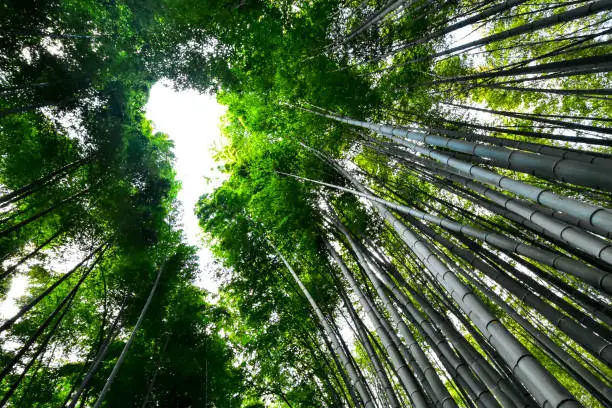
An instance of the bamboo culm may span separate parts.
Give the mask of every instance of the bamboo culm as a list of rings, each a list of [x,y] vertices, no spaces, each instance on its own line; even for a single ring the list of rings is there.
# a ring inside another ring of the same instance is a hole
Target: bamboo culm
[[[154,282],[146,302],[132,331],[128,340],[124,346],[120,355],[104,385],[98,397],[93,406],[93,408],[99,408],[103,401],[108,391],[122,364],[137,333],[147,311],[150,305],[160,280],[164,267],[161,267]]]
[[[380,325],[370,303],[366,301],[365,297],[354,278],[337,253],[330,244],[326,242],[327,249],[333,259],[353,291],[358,297],[362,306],[372,322],[375,326],[376,331],[383,342],[383,346],[389,353],[393,367],[405,388],[412,403],[417,407],[429,407],[430,405],[427,400],[413,375],[408,368],[409,367],[398,363],[402,360],[392,345],[387,333]]]
[[[273,248],[286,267],[313,309],[331,342],[335,353],[342,360],[342,364],[347,372],[351,386],[354,386],[363,402],[364,407],[369,408],[376,408],[370,397],[369,393],[365,386],[361,381],[357,373],[345,354],[336,336],[334,331],[314,300],[307,289],[281,252],[275,247],[273,243],[268,240],[268,244]]]
[[[116,334],[121,316],[126,304],[127,296],[125,296],[120,309],[115,318],[101,347],[76,392],[72,397],[68,406],[68,408],[75,408],[82,394],[87,388],[90,381],[96,373],[99,366],[105,357],[112,342],[112,341]]]
[[[401,138],[405,136],[407,132],[391,126],[379,125],[321,113],[302,108],[310,112],[341,122],[373,130],[401,145],[470,175],[475,179],[529,199],[544,206],[560,211],[569,213],[607,231],[612,231],[612,211],[574,199],[562,196],[538,187],[500,175],[484,168],[452,158],[447,154],[408,142]]]
[[[411,208],[382,199],[369,193],[365,193],[323,182],[302,178],[302,179],[354,194],[366,198],[376,204],[381,204],[392,209],[430,222],[450,230],[466,234],[500,248],[504,248],[547,264],[552,266],[579,278],[597,288],[612,295],[612,274],[596,268],[590,267],[580,262],[558,253],[524,244],[497,233],[481,230]]]
[[[541,406],[548,405],[554,408],[560,408],[579,407],[580,405],[571,395],[510,333],[492,314],[472,292],[458,279],[454,273],[435,256],[424,242],[380,204],[373,205],[385,221],[390,225],[433,275],[439,284],[448,291],[458,304],[488,339],[515,375],[524,383],[527,388],[536,398]],[[334,167],[358,187],[357,181],[345,170],[335,164]]]

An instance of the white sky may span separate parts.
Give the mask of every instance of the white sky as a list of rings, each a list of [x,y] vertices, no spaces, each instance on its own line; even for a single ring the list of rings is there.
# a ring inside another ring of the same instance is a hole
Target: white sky
[[[194,213],[194,207],[199,197],[204,193],[212,192],[223,180],[224,175],[217,169],[218,164],[213,159],[214,152],[222,147],[223,141],[220,131],[220,118],[227,108],[217,103],[214,95],[199,94],[195,91],[175,91],[169,82],[159,82],[152,87],[149,100],[146,106],[146,117],[153,121],[154,130],[166,133],[174,141],[175,167],[177,178],[183,184],[178,196],[183,208],[182,223],[186,238],[189,244],[199,247],[201,274],[196,284],[212,292],[217,292],[218,285],[212,278],[212,255],[202,242],[198,221]],[[205,178],[211,179],[209,183]]]

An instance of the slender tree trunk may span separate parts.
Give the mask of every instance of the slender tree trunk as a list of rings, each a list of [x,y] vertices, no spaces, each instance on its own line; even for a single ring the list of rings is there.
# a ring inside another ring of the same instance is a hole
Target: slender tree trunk
[[[327,242],[327,249],[330,254],[340,269],[344,277],[349,283],[353,291],[358,297],[364,309],[375,327],[377,333],[383,342],[383,346],[389,354],[393,367],[396,372],[398,377],[406,390],[411,401],[417,407],[429,407],[430,405],[421,390],[415,378],[406,365],[401,363],[403,359],[397,350],[393,345],[391,340],[379,321],[370,304],[365,297],[354,278],[342,261],[340,257],[331,246]]]
[[[484,168],[455,159],[444,153],[424,147],[409,143],[395,135],[405,135],[406,132],[394,127],[374,124],[326,114],[319,113],[305,109],[315,114],[346,123],[376,131],[391,140],[416,152],[435,160],[440,161],[451,167],[470,175],[475,179],[490,185],[494,185],[505,190],[534,201],[539,204],[560,211],[569,213],[607,231],[612,231],[612,211],[574,199],[560,196],[544,189],[500,175]]]
[[[4,279],[11,274],[20,266],[30,259],[35,256],[43,249],[57,238],[66,231],[66,228],[60,228],[60,229],[39,245],[31,252],[22,258],[15,264],[7,268],[4,272],[0,273],[0,280]]]
[[[383,392],[387,399],[390,407],[399,407],[401,406],[389,379],[386,374],[378,356],[372,346],[370,342],[366,327],[364,326],[343,289],[340,285],[340,282],[337,282],[339,292],[348,311],[350,316],[354,323],[357,331],[358,336],[371,361],[377,377],[382,384]]]
[[[524,67],[520,67],[479,73],[475,74],[439,79],[422,85],[423,86],[432,86],[448,83],[457,83],[466,82],[479,79],[527,75],[531,74],[552,73],[563,73],[563,76],[579,75],[584,74],[585,69],[589,73],[607,72],[612,65],[612,55],[608,54],[600,55],[573,59],[561,61],[545,63]]]
[[[109,331],[107,336],[100,348],[95,358],[78,388],[76,392],[72,397],[68,406],[68,408],[75,408],[81,396],[87,388],[91,380],[97,371],[99,366],[105,357],[119,327],[119,322],[128,299],[127,293]],[[71,392],[68,397],[70,398]]]
[[[575,8],[570,10],[515,27],[499,33],[494,34],[430,55],[429,58],[433,58],[453,53],[467,49],[500,41],[520,35],[533,32],[559,24],[568,22],[612,9],[612,1],[608,0],[599,0],[584,6]],[[417,61],[408,61],[412,63]]]
[[[612,294],[612,273],[591,267],[558,253],[524,244],[500,234],[471,227],[443,218],[385,200],[368,193],[364,193],[338,186],[309,179],[305,180],[354,194],[368,199],[376,205],[383,205],[397,211],[435,224],[449,230],[465,234],[500,248],[509,250],[547,264],[574,276],[607,293]]]
[[[318,344],[318,340],[309,338],[304,335],[299,337],[303,346],[308,349],[313,361],[322,362],[319,366],[321,374],[320,377],[324,379],[329,394],[331,395],[333,402],[330,406],[342,406],[342,401],[346,402],[347,406],[351,407],[351,401],[346,394],[341,380],[337,376],[336,370],[330,362],[328,356],[322,351],[315,348],[312,344]],[[342,369],[342,365],[336,365],[337,369]],[[339,387],[340,391],[338,391],[334,385],[334,383]]]
[[[489,289],[472,278],[466,276],[474,286],[500,307],[510,316],[528,333],[541,345],[543,350],[556,361],[575,379],[598,399],[603,403],[608,405],[612,405],[612,388],[603,382],[584,367],[560,347],[555,344],[548,336],[542,333],[531,324],[528,320],[521,316],[494,292]]]
[[[491,16],[501,13],[526,2],[526,0],[508,0],[501,4],[490,7],[482,12],[455,23],[449,25],[442,29],[437,30],[418,39],[403,45],[395,50],[395,52],[401,51],[440,37],[464,27],[466,27],[476,22],[478,22]]]
[[[132,332],[121,353],[102,389],[96,401],[93,406],[93,408],[99,408],[103,401],[105,396],[108,391],[122,364],[137,333],[139,328],[150,305],[158,285],[164,266],[161,266],[153,285],[146,302],[141,312]]]
[[[273,248],[284,264],[315,312],[316,315],[332,343],[335,352],[343,362],[343,365],[349,375],[351,383],[357,390],[363,402],[364,407],[369,408],[375,408],[375,407],[366,388],[361,382],[357,373],[344,353],[340,344],[333,330],[307,289],[286,259],[274,245],[268,240],[268,244]]]
[[[469,289],[458,279],[454,273],[435,256],[423,241],[396,218],[382,205],[375,203],[375,207],[384,220],[393,228],[401,239],[413,250],[415,254],[433,275],[439,284],[448,291],[457,303],[483,333],[487,335],[491,343],[501,355],[508,366],[512,368],[514,373],[536,397],[540,405],[548,404],[552,407],[579,407],[580,405],[571,395],[507,330]],[[346,177],[355,185],[359,186],[354,178],[343,169],[338,166],[334,166],[340,173]]]
[[[608,242],[593,235],[585,232],[580,228],[571,225],[552,216],[556,212],[545,209],[543,212],[540,207],[529,203],[524,200],[511,198],[503,194],[497,192],[465,177],[449,172],[445,171],[444,176],[447,179],[458,183],[478,193],[491,200],[494,204],[515,214],[520,217],[518,222],[522,223],[526,226],[533,224],[557,239],[567,242],[579,248],[588,254],[609,264],[612,264],[612,247]],[[485,205],[490,211],[495,211],[493,206]],[[506,212],[499,214],[508,218]]]
[[[0,237],[4,237],[35,221],[48,214],[69,203],[90,191],[92,188],[86,188],[66,198],[28,218],[0,232]]]
[[[91,157],[82,158],[71,163],[67,164],[56,170],[48,174],[33,181],[27,185],[15,190],[0,197],[0,204],[5,205],[8,203],[24,198],[30,195],[52,181],[59,176],[71,173],[73,171],[92,159],[92,155]]]
[[[355,372],[357,373],[359,380],[364,386],[369,395],[373,405],[376,405],[376,399],[371,387],[364,374],[363,375],[362,367],[360,366],[352,355],[350,349],[347,344],[343,337],[333,316],[330,316],[327,320],[344,352],[352,366]]]
[[[39,355],[46,349],[50,341],[58,330],[66,314],[69,310],[77,291],[71,293],[67,302],[62,303],[62,310],[49,332],[23,369],[16,381],[13,382],[0,401],[0,407],[4,407],[8,402],[23,380],[33,365],[37,360]]]
[[[423,133],[410,131],[406,129],[380,125],[381,126],[368,127],[383,134],[396,143],[411,148],[412,142],[422,142],[429,145],[449,149],[453,151],[484,159],[488,159],[496,166],[535,175],[542,178],[557,180],[605,190],[612,191],[612,176],[609,181],[606,176],[597,178],[596,174],[601,174],[601,166],[576,160],[510,149],[500,146],[493,146],[475,142],[453,139],[435,135],[428,135]],[[409,147],[406,142],[410,143]]]
[[[46,329],[57,315],[60,314],[63,308],[70,303],[78,291],[80,287],[93,269],[99,258],[84,272],[79,280],[76,284],[49,316],[48,316],[29,339],[24,343],[20,349],[4,367],[0,373],[0,382],[2,382],[15,366],[19,362],[34,343]]]
[[[612,345],[603,338],[599,337],[593,331],[581,326],[533,294],[532,291],[521,283],[510,278],[499,270],[492,267],[470,252],[454,245],[438,234],[428,230],[432,235],[432,239],[440,243],[452,252],[456,253],[473,267],[482,272],[491,279],[499,284],[522,301],[539,312],[555,326],[567,334],[572,339],[580,344],[588,350],[595,356],[610,364],[609,359],[599,353],[612,352]]]
[[[548,93],[566,96],[580,95],[585,96],[593,95],[610,96],[612,95],[612,89],[605,88],[599,89],[563,89],[547,88],[525,87],[520,87],[488,83],[478,83],[469,85],[472,88],[484,88],[497,89],[511,91],[534,93]]]
[[[612,146],[612,139],[598,139],[591,137],[586,137],[562,135],[546,133],[541,133],[530,131],[489,126],[466,122],[443,119],[447,123],[461,126],[465,126],[490,131],[529,137],[533,138],[553,140],[576,143],[583,143],[592,145],[605,146],[609,147]],[[593,152],[589,152],[590,154],[594,154]]]
[[[23,307],[12,317],[6,320],[0,327],[0,333],[10,328],[13,324],[30,310],[44,298],[61,284],[69,278],[88,261],[98,253],[103,252],[108,243],[104,243],[86,257],[70,271],[66,273],[36,297]],[[93,268],[100,259],[99,257],[97,260],[90,265],[88,269]]]
[[[405,0],[396,0],[392,2],[392,3],[385,7],[379,12],[375,14],[371,17],[363,24],[356,29],[342,42],[345,43],[349,41],[363,32],[373,25],[377,24],[380,21],[388,14],[393,11],[401,5]]]
[[[371,265],[364,256],[358,243],[353,240],[348,230],[336,219],[336,227],[339,228],[351,246],[358,259],[359,263],[363,268],[391,317],[395,321],[396,329],[398,330],[407,346],[410,353],[426,376],[427,381],[434,391],[438,400],[441,402],[442,406],[456,406],[449,393],[442,383],[433,367],[399,314],[390,301],[382,286],[380,280],[376,277],[382,275],[381,271],[377,274],[371,269]],[[490,406],[486,402],[484,406]]]
[[[457,339],[457,336],[453,337],[453,345],[465,360],[458,358],[452,350],[446,340],[441,337],[428,320],[424,319],[420,312],[414,307],[410,301],[398,287],[387,279],[380,279],[391,293],[395,301],[402,309],[405,315],[410,317],[413,325],[428,342],[432,348],[438,349],[454,370],[470,388],[476,396],[480,396],[484,393],[477,381],[466,367],[466,363],[487,385],[487,386],[504,407],[511,407],[515,405],[498,386],[499,377],[495,376],[484,361],[476,359],[473,354],[466,351],[465,344],[470,345],[461,337],[462,342]],[[385,268],[388,272],[393,270],[389,277],[401,278],[398,282],[405,282],[396,270],[390,265]],[[411,289],[412,296],[414,297],[414,293]]]
[[[160,353],[159,360],[155,367],[151,380],[150,380],[146,395],[145,396],[141,408],[146,408],[154,388],[156,379],[159,369],[163,355],[165,352],[169,342],[171,336],[168,334]]]
[[[481,108],[472,106],[460,105],[452,103],[445,103],[445,104],[459,108],[481,112],[498,115],[520,119],[549,124],[560,126],[561,128],[568,129],[576,129],[607,134],[612,134],[612,128],[607,128],[577,123],[566,122],[549,118],[539,115],[512,112]],[[597,186],[592,186],[598,188]]]
[[[359,397],[356,393],[355,387],[353,387],[352,382],[348,377],[343,365],[339,360],[339,358],[333,346],[325,333],[323,328],[319,327],[324,341],[336,366],[344,384],[345,385],[350,397],[350,399],[355,407],[359,407],[363,406],[362,402]],[[347,398],[347,404],[348,402],[350,407],[350,402]]]
[[[471,132],[459,131],[440,128],[428,128],[429,131],[467,140],[472,141],[476,140],[497,145],[504,146],[548,156],[557,157],[583,162],[605,167],[612,168],[612,156],[607,155],[602,156],[596,152],[591,152],[580,150],[522,141],[518,140],[482,135]]]

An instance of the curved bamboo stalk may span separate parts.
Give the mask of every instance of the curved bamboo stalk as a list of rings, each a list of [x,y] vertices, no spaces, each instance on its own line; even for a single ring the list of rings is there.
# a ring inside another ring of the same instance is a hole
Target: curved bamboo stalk
[[[0,238],[8,235],[33,222],[50,213],[70,202],[89,192],[92,187],[88,187],[64,199],[41,211],[26,219],[21,221],[14,225],[4,230],[0,231]]]
[[[333,349],[336,355],[342,360],[342,364],[350,377],[350,384],[356,388],[363,402],[364,407],[369,408],[376,408],[370,397],[369,393],[360,379],[357,373],[345,354],[335,335],[334,331],[311,295],[287,260],[271,241],[266,239],[268,243],[275,251],[286,267],[304,295],[307,299],[328,336],[332,344]]]
[[[80,288],[82,284],[89,275],[101,257],[98,257],[82,275],[75,285],[54,310],[41,324],[30,338],[24,343],[20,349],[2,369],[0,373],[0,381],[1,383],[21,359],[34,343],[46,329],[50,325],[53,320],[69,302],[72,302],[72,300]]]
[[[435,325],[446,337],[452,341],[452,345],[459,353],[463,359],[469,366],[488,387],[504,408],[513,406],[522,407],[527,403],[524,400],[497,372],[493,370],[480,354],[475,351],[470,343],[461,335],[436,311],[431,306],[426,300],[406,284],[404,287],[408,289],[412,297],[416,299],[419,304],[427,314],[433,321]],[[431,322],[422,315],[411,303],[399,300],[405,309],[432,340],[436,344],[440,344],[444,341],[435,329]]]
[[[0,407],[4,407],[17,389],[33,365],[37,360],[39,355],[46,349],[51,339],[59,328],[75,297],[76,292],[71,292],[70,299],[64,304],[60,314],[47,335],[33,354],[28,362],[23,369],[16,381],[13,382],[5,394],[0,402]]]
[[[445,340],[441,338],[435,330],[431,326],[423,325],[425,320],[412,320],[413,327],[423,336],[433,349],[437,352],[438,356],[449,369],[455,380],[459,380],[466,384],[478,406],[497,406],[497,402],[493,400],[492,395],[485,389],[479,379],[473,376],[465,361],[458,357]],[[407,316],[415,317],[416,310],[400,289],[388,278],[384,268],[379,267],[375,276],[384,287],[383,289],[388,296],[392,298],[401,308],[408,311]],[[478,368],[474,365],[469,365],[471,369]],[[476,369],[475,372],[480,374],[481,370]],[[458,374],[459,378],[455,378]]]
[[[519,35],[537,31],[549,27],[562,23],[569,22],[584,17],[612,9],[612,1],[608,0],[599,0],[584,6],[573,9],[512,28],[499,33],[494,34],[457,46],[438,52],[432,54],[427,58],[433,58],[484,45],[514,37]],[[412,60],[402,64],[403,66],[420,60]],[[387,69],[394,69],[395,66]]]
[[[120,355],[105,383],[98,397],[93,406],[95,408],[99,408],[101,405],[107,393],[123,362],[136,335],[147,311],[151,303],[163,271],[165,267],[161,267],[156,277],[148,297],[129,338],[124,346]]]
[[[398,52],[407,49],[447,34],[494,15],[508,10],[526,2],[526,0],[506,0],[501,4],[490,7],[482,12],[441,29],[435,31],[409,43],[403,45],[395,50],[393,51]]]
[[[542,139],[555,140],[574,143],[582,143],[601,146],[612,146],[612,140],[608,139],[599,139],[591,137],[562,135],[563,134],[541,133],[531,131],[498,127],[460,121],[446,119],[442,119],[444,122],[461,126],[466,126],[478,129],[509,134],[525,136],[533,138]],[[599,155],[597,152],[589,152],[590,154]]]
[[[371,17],[363,24],[352,32],[343,42],[344,43],[348,42],[353,38],[357,36],[367,29],[381,20],[388,14],[397,8],[407,0],[395,0],[385,7],[382,10]]]
[[[519,68],[514,68],[503,70],[488,72],[439,79],[423,85],[436,85],[448,83],[456,83],[465,82],[478,79],[493,78],[509,76],[515,76],[544,73],[566,73],[567,77],[573,74],[583,74],[583,72],[578,70],[587,70],[592,73],[608,71],[612,65],[612,54],[604,54],[595,56],[585,57],[568,60],[545,63]]]
[[[482,135],[476,133],[438,128],[428,128],[428,131],[444,134],[448,136],[465,139],[470,141],[476,140],[501,146],[511,147],[519,150],[523,150],[547,156],[559,157],[606,167],[612,168],[612,156],[602,157],[595,152],[592,154],[588,151],[573,149],[542,144],[498,137]],[[418,130],[409,128],[409,130]]]
[[[552,218],[557,219],[552,221],[556,223],[558,221],[562,224],[569,224],[579,228],[579,230],[586,230],[607,238],[612,238],[612,233],[606,231],[598,227],[593,226],[580,219],[569,214],[553,210],[549,208],[517,198],[512,198],[513,202],[512,208],[520,206],[526,208],[515,214],[517,214],[528,220],[531,224],[536,225],[543,229],[543,225],[539,225],[532,220],[525,216],[526,211],[539,212],[538,219],[543,222],[541,217],[544,216],[548,219]],[[472,190],[479,192],[506,209],[511,209],[502,203],[502,195],[506,199],[510,199],[504,194],[499,193],[473,181],[460,172],[448,166],[412,155],[409,160],[421,164],[422,169],[427,169],[447,179],[458,183],[470,188],[464,181],[469,181],[470,186],[481,186],[477,189]],[[479,191],[485,188],[499,195],[498,199],[494,200],[485,194]],[[596,247],[603,248],[601,245],[609,242],[595,237],[600,242]],[[432,184],[438,184],[440,183],[430,176],[428,178]],[[448,186],[440,185],[441,188],[447,189]],[[598,255],[591,251],[596,259]],[[396,156],[399,158],[404,155],[398,154]],[[588,233],[587,238],[593,237]]]
[[[438,346],[446,355],[450,363],[454,353],[436,329],[440,330],[444,336],[452,340],[452,345],[463,359],[454,363],[459,365],[467,363],[474,373],[478,374],[503,407],[523,407],[527,402],[496,372],[492,369],[479,353],[475,351],[470,343],[462,336],[436,311],[431,306],[424,298],[411,288],[403,277],[390,263],[386,269],[390,279],[394,279],[409,292],[411,297],[415,299],[428,316],[435,322],[435,327],[421,313],[395,284],[391,285],[383,281],[405,313],[413,318],[413,324],[422,330],[422,335],[431,341],[432,347]]]
[[[599,89],[563,89],[547,88],[525,87],[518,87],[499,84],[483,83],[479,83],[475,84],[470,84],[470,88],[487,88],[521,92],[549,93],[567,96],[572,95],[580,95],[584,96],[597,95],[608,96],[612,95],[612,89],[605,88]]]
[[[412,132],[406,129],[387,125],[376,125],[366,122],[356,121],[346,118],[333,118],[350,124],[371,129],[390,138],[397,143],[401,140],[401,144],[405,146],[404,138],[414,142],[420,142],[428,145],[445,148],[453,151],[488,159],[496,166],[535,175],[539,177],[557,180],[612,191],[612,176],[602,175],[601,167],[588,163],[571,159],[515,150],[500,146],[492,146],[479,143],[416,132]]]
[[[604,383],[569,354],[555,343],[547,336],[534,327],[529,321],[520,315],[493,291],[481,284],[471,277],[466,276],[470,283],[483,293],[506,312],[513,319],[543,347],[543,350],[567,370],[570,375],[591,392],[595,397],[611,406],[612,404],[612,388],[608,385]]]
[[[454,407],[456,406],[449,393],[441,381],[431,363],[395,308],[390,301],[383,288],[379,278],[362,252],[360,247],[343,224],[336,218],[333,219],[334,224],[343,234],[351,247],[353,252],[357,257],[359,263],[372,283],[385,308],[390,315],[396,326],[396,330],[400,333],[409,351],[419,366],[433,390],[443,407]],[[487,404],[491,400],[485,400],[485,406],[492,406]],[[481,397],[487,398],[486,394]]]
[[[124,309],[128,297],[126,295],[122,303],[121,307],[110,328],[107,336],[100,348],[95,359],[92,363],[75,394],[71,399],[68,408],[75,408],[82,394],[87,387],[91,379],[96,372],[98,368],[105,356],[110,346],[115,335],[115,331],[117,330],[120,318]]]
[[[479,270],[491,279],[499,284],[526,304],[535,309],[554,325],[567,334],[571,338],[583,346],[597,357],[602,358],[604,354],[612,352],[612,345],[603,338],[597,336],[594,332],[583,327],[551,306],[535,295],[527,288],[522,284],[512,279],[500,270],[492,267],[471,252],[457,246],[453,244],[439,234],[429,229],[432,239],[438,242],[455,254],[466,261],[473,267]]]
[[[343,288],[339,287],[339,291],[351,318],[355,323],[358,336],[372,363],[377,377],[382,382],[383,392],[387,399],[390,407],[399,407],[401,406],[389,379],[387,376],[383,366],[371,343],[367,332],[352,304],[344,292]]]
[[[87,262],[97,254],[103,252],[108,243],[104,243],[93,251],[68,272],[64,274],[41,293],[21,308],[15,315],[3,322],[0,326],[0,333],[8,329],[18,320],[50,293],[69,278]],[[91,265],[94,265],[100,260],[98,259]]]
[[[66,232],[66,228],[61,228],[53,234],[43,242],[39,245],[32,251],[23,257],[16,263],[8,268],[0,274],[0,280],[5,278],[14,272],[17,268],[23,264],[28,260],[35,256],[43,249],[63,233]]]
[[[482,230],[462,224],[415,209],[391,202],[370,194],[318,181],[287,174],[293,177],[300,178],[311,182],[351,193],[368,199],[374,204],[381,204],[399,212],[419,218],[449,230],[465,234],[497,247],[509,250],[549,265],[579,278],[597,288],[612,295],[612,273],[588,266],[567,256],[543,249],[527,245],[497,233]],[[612,361],[612,354],[610,354],[610,361]]]
[[[426,407],[430,406],[422,392],[416,380],[413,375],[405,364],[401,364],[402,358],[391,344],[391,340],[385,330],[381,327],[380,323],[370,304],[365,297],[354,278],[337,253],[329,243],[325,241],[328,251],[340,269],[344,277],[353,291],[358,297],[364,309],[370,320],[375,326],[376,331],[383,342],[383,345],[389,354],[393,366],[406,390],[411,401],[417,407]]]
[[[446,102],[447,105],[475,111],[498,115],[515,118],[554,125],[558,126],[565,129],[575,129],[606,134],[612,134],[612,129],[598,126],[586,125],[578,123],[567,122],[550,118],[540,115],[503,111],[492,109],[488,109],[471,106],[462,105]],[[610,57],[612,60],[612,53]]]
[[[309,112],[341,122],[373,130],[399,144],[419,153],[448,165],[470,175],[475,179],[490,185],[494,185],[508,191],[527,198],[547,207],[560,211],[569,213],[588,222],[593,225],[612,232],[612,211],[567,197],[563,197],[541,188],[500,175],[494,172],[480,167],[451,157],[447,154],[408,142],[398,136],[405,136],[407,132],[395,127],[375,124],[317,112],[303,108],[301,108]]]
[[[499,321],[465,285],[459,280],[453,272],[436,257],[425,243],[387,210],[382,204],[374,203],[375,207],[381,216],[396,232],[433,275],[438,283],[445,289],[488,339],[514,373],[525,385],[529,391],[533,393],[539,404],[543,406],[547,404],[554,408],[560,408],[579,407],[580,405],[571,395],[510,333]],[[359,188],[358,182],[345,170],[338,166],[334,165],[337,170]]]
[[[537,207],[521,199],[515,199],[490,189],[461,175],[445,172],[444,177],[449,180],[454,181],[482,195],[501,207],[540,227],[554,237],[572,244],[589,254],[612,265],[612,247],[610,243],[569,224],[554,218],[548,213],[543,212]]]
[[[22,198],[41,188],[59,176],[70,173],[84,164],[90,161],[94,156],[90,156],[88,157],[82,158],[65,165],[58,169],[48,174],[33,181],[27,185],[10,192],[0,197],[0,203],[3,206],[18,199]]]

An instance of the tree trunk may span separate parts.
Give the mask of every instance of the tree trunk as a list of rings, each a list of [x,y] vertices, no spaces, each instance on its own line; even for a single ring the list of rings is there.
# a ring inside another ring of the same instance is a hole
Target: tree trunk
[[[584,17],[606,11],[612,9],[612,1],[608,0],[599,0],[584,6],[579,7],[532,22],[521,25],[496,34],[489,35],[489,36],[436,53],[429,56],[431,58],[449,54],[466,49],[484,45],[503,40],[520,35],[536,31],[559,24],[569,22]]]
[[[447,26],[443,29],[437,30],[432,33],[410,42],[401,46],[393,51],[398,52],[426,42],[433,39],[438,38],[461,28],[466,27],[474,23],[499,13],[503,12],[526,2],[526,0],[508,0],[501,4],[492,6],[478,14],[453,24]]]
[[[0,373],[0,382],[2,382],[6,377],[39,337],[51,323],[55,317],[60,313],[63,308],[71,302],[82,284],[89,275],[95,265],[95,261],[91,267],[86,270],[76,284],[49,316],[44,321],[37,329],[34,334],[30,337],[2,370]]]
[[[514,373],[534,395],[540,405],[549,404],[553,408],[565,407],[579,407],[580,405],[571,395],[510,333],[499,321],[465,285],[460,281],[452,271],[437,258],[423,241],[396,218],[382,205],[375,203],[374,206],[385,221],[390,225],[433,275],[439,284],[448,291],[463,311],[472,318],[473,323],[489,338],[491,343]],[[334,166],[339,172],[360,188],[356,180],[345,170],[338,166]]]
[[[31,357],[29,361],[25,366],[16,381],[14,381],[4,395],[0,403],[0,407],[4,407],[17,389],[39,356],[47,347],[50,341],[59,328],[67,312],[68,312],[76,294],[75,290],[66,298],[70,297],[68,301],[62,304],[63,307],[61,312],[56,321],[43,341]]]
[[[560,196],[544,189],[516,180],[498,174],[489,170],[455,159],[444,153],[407,142],[397,137],[397,133],[403,136],[406,132],[390,126],[379,125],[316,112],[304,109],[312,113],[342,122],[372,130],[378,132],[394,142],[407,147],[416,152],[441,162],[471,176],[475,179],[511,192],[534,201],[544,206],[560,211],[569,213],[588,222],[593,225],[612,232],[612,211],[574,199]]]
[[[612,294],[612,273],[588,266],[580,262],[558,253],[527,245],[497,233],[481,230],[433,215],[379,198],[369,193],[364,193],[338,186],[309,179],[305,180],[351,193],[368,199],[376,205],[383,205],[399,212],[422,219],[449,230],[465,234],[500,248],[509,250],[554,267],[579,278],[585,282],[607,293]]]
[[[61,284],[69,278],[88,261],[98,253],[100,252],[104,253],[104,248],[108,245],[105,242],[92,252],[68,272],[63,275],[51,285],[27,304],[20,309],[14,316],[6,320],[0,327],[0,333],[8,329],[19,319],[30,310],[44,298]],[[98,263],[102,255],[100,255],[88,268],[89,271]]]
[[[5,205],[10,202],[13,202],[17,200],[26,197],[44,186],[60,175],[68,174],[92,159],[92,155],[91,157],[82,158],[66,165],[48,174],[33,181],[27,185],[4,195],[0,197],[0,204]]]
[[[91,190],[91,187],[88,187],[66,198],[28,218],[4,230],[0,231],[0,237],[4,237],[35,221],[59,208],[85,194]]]
[[[339,282],[337,281],[338,289],[351,318],[355,324],[358,336],[371,361],[377,376],[382,385],[384,395],[386,396],[388,403],[390,407],[401,407],[400,403],[387,376],[378,356],[373,348],[368,336],[367,329],[363,324],[345,293]]]
[[[333,330],[307,289],[286,259],[274,245],[267,239],[268,244],[273,248],[286,267],[313,309],[317,317],[331,341],[334,351],[341,359],[344,367],[350,377],[351,385],[356,388],[363,402],[364,407],[369,408],[375,408],[367,390],[360,380],[357,373],[344,353],[340,344]]]
[[[150,292],[146,302],[141,312],[132,332],[121,353],[102,389],[96,401],[93,406],[93,408],[99,408],[103,401],[105,396],[108,391],[122,364],[137,333],[140,326],[149,307],[159,283],[160,278],[165,266],[161,266]]]
[[[90,381],[96,373],[99,366],[105,357],[107,352],[118,329],[121,316],[127,302],[128,296],[126,295],[109,331],[107,336],[100,348],[95,359],[92,363],[76,392],[72,397],[68,406],[68,408],[75,408],[82,394],[87,388]]]
[[[379,321],[375,313],[350,272],[344,264],[339,256],[330,244],[325,241],[328,251],[340,269],[344,277],[348,282],[353,291],[357,296],[361,304],[373,325],[378,335],[383,342],[383,346],[389,354],[394,370],[395,370],[411,401],[415,407],[429,407],[430,405],[421,390],[414,376],[405,364],[402,364],[403,359],[394,346],[391,340]]]
[[[555,125],[565,129],[576,129],[607,134],[612,134],[612,129],[601,127],[561,121],[560,120],[548,119],[547,117],[531,114],[511,112],[481,108],[470,106],[454,104],[455,103],[444,103],[451,106],[452,106],[475,111],[515,118],[537,122]],[[597,186],[592,186],[598,188]]]

